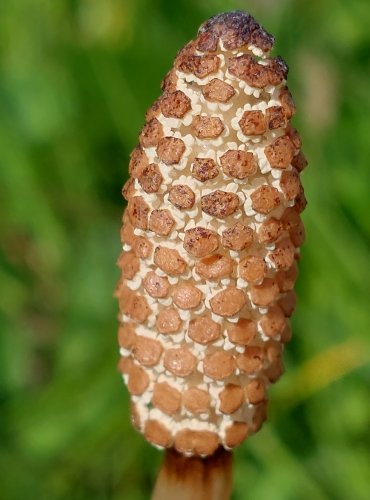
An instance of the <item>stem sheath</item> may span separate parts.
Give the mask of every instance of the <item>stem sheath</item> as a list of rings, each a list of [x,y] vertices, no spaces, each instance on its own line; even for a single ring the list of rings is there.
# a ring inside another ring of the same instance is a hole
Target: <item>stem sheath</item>
[[[198,457],[185,457],[171,449],[166,451],[164,461],[160,470],[153,493],[152,500],[230,500],[232,484],[232,454],[220,447],[212,456],[203,459]]]

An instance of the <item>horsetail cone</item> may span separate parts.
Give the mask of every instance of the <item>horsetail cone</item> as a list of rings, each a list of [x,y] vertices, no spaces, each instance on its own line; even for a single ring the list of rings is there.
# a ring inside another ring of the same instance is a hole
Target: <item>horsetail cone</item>
[[[130,393],[133,425],[155,446],[174,449],[185,455],[209,456],[220,446],[230,450],[258,430],[266,418],[267,388],[283,374],[282,354],[284,345],[291,337],[289,319],[295,307],[294,285],[297,275],[297,261],[304,234],[300,213],[306,204],[299,174],[307,163],[301,150],[301,138],[289,122],[296,109],[286,83],[288,68],[282,58],[269,56],[274,40],[249,14],[238,11],[215,16],[201,26],[197,37],[180,51],[162,84],[163,94],[150,108],[129,165],[130,178],[122,190],[127,202],[121,234],[124,249],[118,261],[122,274],[116,291],[120,308],[119,342],[121,355],[119,368]]]

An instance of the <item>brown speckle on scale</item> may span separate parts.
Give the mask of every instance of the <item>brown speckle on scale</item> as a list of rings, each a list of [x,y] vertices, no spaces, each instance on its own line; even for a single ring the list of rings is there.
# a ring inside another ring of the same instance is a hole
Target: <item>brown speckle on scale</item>
[[[248,136],[261,135],[266,132],[266,123],[264,114],[261,111],[257,110],[255,111],[247,111],[243,114],[242,118],[239,122],[240,127],[244,135]]]
[[[222,242],[223,246],[229,249],[236,251],[240,251],[250,247],[253,241],[253,230],[249,227],[238,222],[236,224],[222,232]]]
[[[151,297],[158,298],[163,298],[167,296],[170,286],[167,277],[159,276],[153,271],[149,271],[144,279],[143,284],[144,288]]]
[[[195,135],[197,137],[200,139],[209,139],[216,138],[223,132],[224,128],[222,121],[218,117],[202,116],[195,116],[192,127]]]
[[[202,25],[196,38],[180,51],[162,84],[163,93],[150,108],[129,163],[129,179],[122,190],[127,203],[121,234],[123,249],[118,261],[122,276],[116,290],[120,309],[119,343],[121,356],[119,367],[132,399],[132,422],[149,442],[160,448],[173,448],[183,455],[211,456],[220,446],[230,450],[260,428],[267,415],[267,389],[283,372],[283,346],[291,337],[290,318],[297,302],[294,291],[300,247],[304,239],[304,230],[300,215],[306,204],[299,173],[307,166],[299,135],[290,122],[296,110],[286,82],[288,69],[282,58],[269,55],[275,41],[250,15],[237,11],[215,16]]]
[[[176,91],[165,95],[161,102],[161,111],[165,117],[169,117],[182,118],[191,108],[191,101],[182,91]]]
[[[237,150],[229,150],[220,158],[220,162],[222,166],[224,173],[231,177],[236,178],[240,180],[245,179],[250,176],[256,173],[257,169],[257,163],[254,156],[252,152],[249,152]]]
[[[184,244],[184,249],[191,255],[195,257],[204,257],[210,254],[218,248],[218,239],[217,235],[214,231],[198,226],[197,228],[191,229],[185,231]]]
[[[170,233],[175,223],[170,211],[166,209],[162,210],[153,210],[150,215],[148,226],[150,230],[159,235],[166,236]]]
[[[157,192],[161,184],[163,179],[159,168],[157,164],[152,163],[143,169],[139,177],[139,182],[143,190],[147,193],[153,193]]]
[[[185,150],[185,146],[184,142],[180,139],[173,137],[166,137],[161,139],[157,147],[156,151],[159,159],[164,163],[168,165],[172,165],[179,162]]]
[[[206,195],[201,198],[201,206],[203,211],[209,215],[220,218],[224,218],[229,216],[233,214],[238,208],[240,202],[238,196],[233,193],[228,193],[224,191],[218,190]]]
[[[185,185],[176,185],[171,188],[169,192],[169,200],[176,208],[181,209],[188,209],[192,208],[195,202],[195,195],[193,191],[189,187]]]
[[[234,96],[236,92],[233,86],[217,78],[214,78],[206,85],[202,88],[202,92],[205,98],[210,101],[220,102],[224,103],[230,100]]]
[[[163,130],[162,126],[159,121],[155,117],[153,119],[146,123],[146,125],[144,126],[140,135],[140,143],[142,147],[147,148],[156,146],[161,138],[163,137]]]
[[[202,182],[215,178],[219,173],[219,169],[216,164],[214,160],[210,158],[195,158],[192,168],[192,173],[194,177],[198,180]]]

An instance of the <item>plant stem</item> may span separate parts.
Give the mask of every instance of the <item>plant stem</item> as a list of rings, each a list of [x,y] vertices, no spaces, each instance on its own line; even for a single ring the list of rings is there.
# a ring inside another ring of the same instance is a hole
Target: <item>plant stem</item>
[[[164,461],[160,470],[153,493],[152,500],[230,500],[232,484],[232,454],[220,447],[212,456],[203,459],[199,457],[193,457],[187,458],[171,449],[166,451]]]

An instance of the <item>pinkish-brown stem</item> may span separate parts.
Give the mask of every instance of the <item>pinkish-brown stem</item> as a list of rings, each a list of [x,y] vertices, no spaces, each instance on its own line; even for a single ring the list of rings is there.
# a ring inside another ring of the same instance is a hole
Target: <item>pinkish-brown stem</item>
[[[193,457],[187,458],[171,449],[166,451],[164,461],[160,470],[153,493],[152,500],[230,500],[232,484],[232,454],[220,447],[212,456],[203,459],[198,457]]]

